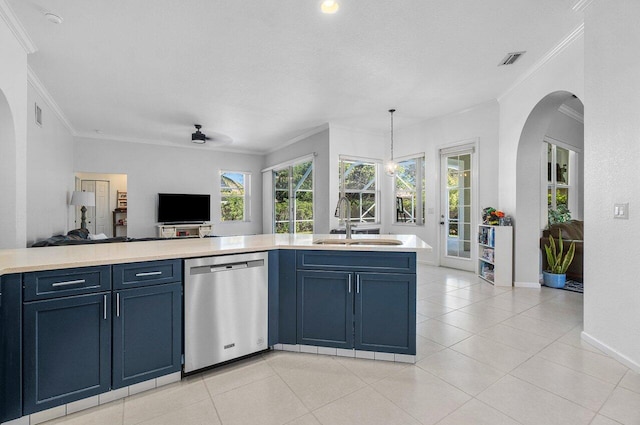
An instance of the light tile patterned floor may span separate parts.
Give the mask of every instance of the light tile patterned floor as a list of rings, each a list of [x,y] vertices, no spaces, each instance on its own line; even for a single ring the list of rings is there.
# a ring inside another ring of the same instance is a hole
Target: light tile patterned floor
[[[418,276],[417,363],[413,365],[369,360],[284,352],[272,352],[184,379],[180,382],[52,421],[47,424],[133,425],[138,424],[171,425],[294,424],[298,425],[397,424],[481,425],[614,424],[640,425],[640,376],[581,340],[583,295],[554,289],[496,288],[468,273],[442,268],[420,266]]]

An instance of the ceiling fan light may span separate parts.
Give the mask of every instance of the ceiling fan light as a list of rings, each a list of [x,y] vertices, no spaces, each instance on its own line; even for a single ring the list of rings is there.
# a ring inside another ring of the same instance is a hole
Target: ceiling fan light
[[[339,5],[337,1],[335,0],[324,0],[321,4],[321,9],[322,13],[327,14],[335,14],[339,9]]]
[[[53,13],[48,12],[44,14],[45,18],[50,22],[56,24],[61,24],[63,21],[62,17],[59,16]]]

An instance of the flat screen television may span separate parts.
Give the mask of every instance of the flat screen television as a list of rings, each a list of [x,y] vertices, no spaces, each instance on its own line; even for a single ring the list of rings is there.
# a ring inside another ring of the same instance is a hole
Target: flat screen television
[[[205,222],[210,220],[210,195],[206,194],[185,194],[159,193],[158,198],[158,222],[165,223],[192,223]]]

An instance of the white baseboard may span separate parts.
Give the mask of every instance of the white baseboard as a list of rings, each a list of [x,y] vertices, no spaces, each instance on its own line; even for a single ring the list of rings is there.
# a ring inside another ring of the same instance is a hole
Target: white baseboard
[[[537,289],[541,288],[541,284],[538,282],[514,282],[514,287],[529,288],[537,288]]]
[[[581,332],[581,337],[583,340],[597,348],[637,373],[640,373],[640,364],[634,361],[628,357],[622,354],[588,334],[584,331]]]

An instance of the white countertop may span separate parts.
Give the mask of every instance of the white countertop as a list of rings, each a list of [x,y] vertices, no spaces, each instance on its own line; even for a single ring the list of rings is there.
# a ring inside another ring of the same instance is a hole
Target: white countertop
[[[186,258],[281,249],[305,249],[343,251],[387,251],[406,252],[431,251],[431,247],[415,235],[385,235],[363,234],[353,235],[353,239],[394,239],[402,241],[402,245],[381,246],[377,245],[317,245],[312,242],[318,239],[344,239],[345,235],[295,234],[259,235],[204,238],[192,238],[131,242],[14,249],[0,249],[0,275],[13,273],[123,263],[182,258]]]

